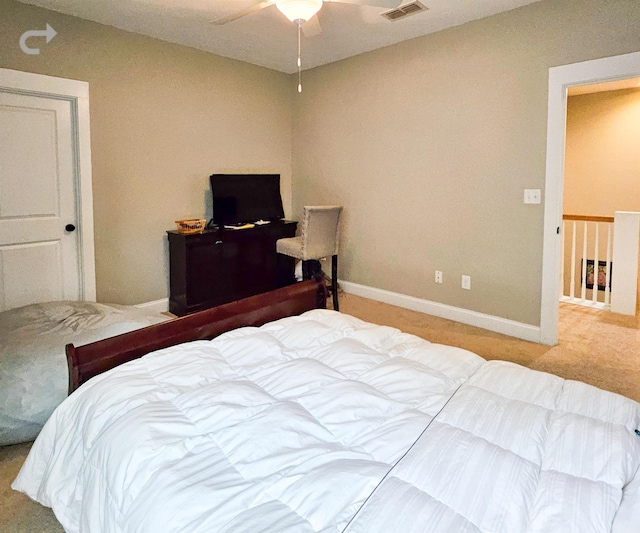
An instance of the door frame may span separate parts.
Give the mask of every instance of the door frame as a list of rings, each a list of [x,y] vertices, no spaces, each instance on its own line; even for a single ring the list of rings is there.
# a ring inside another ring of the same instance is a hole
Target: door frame
[[[627,54],[549,68],[549,80],[546,171],[545,186],[543,252],[540,332],[540,343],[556,346],[558,339],[558,325],[560,288],[562,211],[564,178],[564,162],[566,129],[567,91],[570,87],[631,78],[640,76],[640,51]]]
[[[93,207],[89,103],[89,86],[87,82],[0,68],[0,90],[11,93],[64,100],[70,103],[71,114],[75,201],[78,219],[75,223],[78,227],[78,263],[80,285],[79,289],[80,299],[87,301],[96,301]]]

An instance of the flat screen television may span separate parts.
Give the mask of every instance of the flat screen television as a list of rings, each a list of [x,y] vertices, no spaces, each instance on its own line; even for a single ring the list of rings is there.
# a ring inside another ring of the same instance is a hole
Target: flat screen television
[[[209,177],[213,196],[213,224],[230,225],[256,222],[260,220],[271,221],[284,218],[283,206],[280,191],[280,174],[214,174]]]

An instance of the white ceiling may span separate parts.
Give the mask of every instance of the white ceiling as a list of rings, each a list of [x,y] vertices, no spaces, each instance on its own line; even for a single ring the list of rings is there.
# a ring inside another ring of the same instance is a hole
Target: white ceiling
[[[27,3],[137,33],[211,52],[287,73],[297,72],[297,28],[273,5],[223,25],[213,25],[211,21],[227,16],[256,4],[262,0],[20,0]],[[318,35],[302,38],[302,69],[308,69],[399,42],[533,3],[540,0],[420,0],[429,10],[392,22],[380,16],[385,8],[340,3],[336,0],[324,4],[317,17],[323,31]],[[399,5],[409,0],[398,0]]]

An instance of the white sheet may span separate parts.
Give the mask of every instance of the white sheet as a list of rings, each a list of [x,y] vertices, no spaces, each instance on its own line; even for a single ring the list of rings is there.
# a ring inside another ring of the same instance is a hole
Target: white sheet
[[[90,380],[57,409],[37,440],[13,487],[52,508],[67,531],[302,532],[338,532],[349,524],[349,531],[554,531],[606,531],[600,525],[612,521],[624,487],[636,487],[640,440],[632,431],[640,421],[639,404],[612,394],[506,363],[488,363],[467,351],[430,343],[387,327],[376,326],[332,311],[318,310],[256,328],[242,328],[209,342],[201,341],[156,352]],[[631,505],[622,513],[631,518],[638,506],[638,492],[624,493]],[[589,529],[574,529],[589,522],[580,516],[603,518]]]

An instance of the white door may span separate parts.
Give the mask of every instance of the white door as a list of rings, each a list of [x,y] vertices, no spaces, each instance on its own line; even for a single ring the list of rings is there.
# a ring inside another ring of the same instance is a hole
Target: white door
[[[33,303],[56,300],[79,300],[81,295],[78,231],[71,228],[78,225],[76,197],[72,103],[68,100],[8,92],[0,90],[0,311]]]

